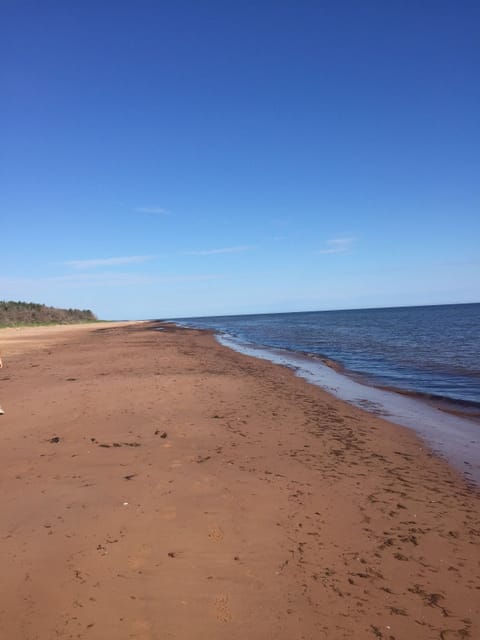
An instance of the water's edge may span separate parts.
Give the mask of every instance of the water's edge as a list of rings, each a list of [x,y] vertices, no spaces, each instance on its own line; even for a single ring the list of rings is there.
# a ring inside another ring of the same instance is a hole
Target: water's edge
[[[384,389],[364,384],[326,364],[320,358],[280,349],[275,349],[241,341],[226,334],[214,333],[216,339],[220,344],[243,354],[267,360],[294,370],[296,375],[322,388],[336,397],[353,405],[380,416],[394,423],[413,430],[419,434],[432,451],[446,460],[469,481],[480,486],[480,426],[472,420],[442,410],[421,399]]]
[[[462,305],[441,305],[376,309],[362,309],[216,316],[170,319],[183,326],[207,329],[225,334],[237,340],[274,349],[280,349],[320,359],[329,366],[364,385],[381,388],[419,399],[464,418],[480,420],[480,302]]]

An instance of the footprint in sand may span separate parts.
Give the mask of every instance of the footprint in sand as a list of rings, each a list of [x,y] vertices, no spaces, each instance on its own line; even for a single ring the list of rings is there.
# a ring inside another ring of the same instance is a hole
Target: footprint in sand
[[[176,519],[177,515],[177,511],[175,507],[168,507],[163,510],[162,515],[164,519],[168,521],[172,521]]]
[[[130,569],[136,570],[142,568],[146,563],[151,551],[149,548],[143,547],[134,555],[128,556],[128,565]]]
[[[209,538],[216,541],[222,540],[224,537],[224,533],[221,527],[217,526],[214,526],[210,528],[208,535]]]
[[[214,486],[216,482],[216,477],[212,475],[203,475],[202,477],[194,481],[194,486],[196,489],[205,490],[210,490],[213,484]]]
[[[214,603],[215,615],[218,621],[224,623],[230,622],[232,617],[229,606],[229,599],[226,594],[222,594],[217,596]]]
[[[151,625],[147,621],[143,620],[136,620],[132,622],[131,629],[132,631],[129,637],[134,638],[137,640],[152,640]]]

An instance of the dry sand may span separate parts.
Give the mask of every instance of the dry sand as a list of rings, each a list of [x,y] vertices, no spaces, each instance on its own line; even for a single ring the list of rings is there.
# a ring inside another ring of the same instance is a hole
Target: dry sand
[[[93,640],[242,639],[433,639],[480,638],[480,496],[410,432],[343,403],[294,376],[289,370],[232,352],[218,345],[210,334],[171,327],[159,333],[146,324],[24,331],[24,340],[12,342],[12,331],[0,332],[5,368],[0,371],[0,399],[7,413],[0,418],[1,529],[0,638],[7,640],[49,640],[66,637]]]

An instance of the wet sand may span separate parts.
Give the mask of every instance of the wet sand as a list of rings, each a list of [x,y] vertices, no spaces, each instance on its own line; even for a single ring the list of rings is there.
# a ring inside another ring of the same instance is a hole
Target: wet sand
[[[413,433],[340,401],[281,367],[222,348],[210,334],[164,325],[164,331],[152,331],[153,324],[85,326],[56,331],[51,327],[13,342],[11,330],[0,331],[5,368],[0,371],[0,400],[7,414],[0,417],[0,447],[2,578],[0,585],[0,639],[47,640],[54,638],[117,639],[351,639],[451,639],[480,637],[480,496],[444,462],[435,457]]]

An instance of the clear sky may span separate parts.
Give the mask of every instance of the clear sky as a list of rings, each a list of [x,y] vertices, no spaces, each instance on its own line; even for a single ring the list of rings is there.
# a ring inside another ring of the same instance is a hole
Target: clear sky
[[[2,0],[0,7],[0,256],[0,299],[30,300],[60,306],[90,308],[103,318],[144,318],[480,301],[480,4],[473,0],[352,1],[274,0],[239,1],[87,0]]]

